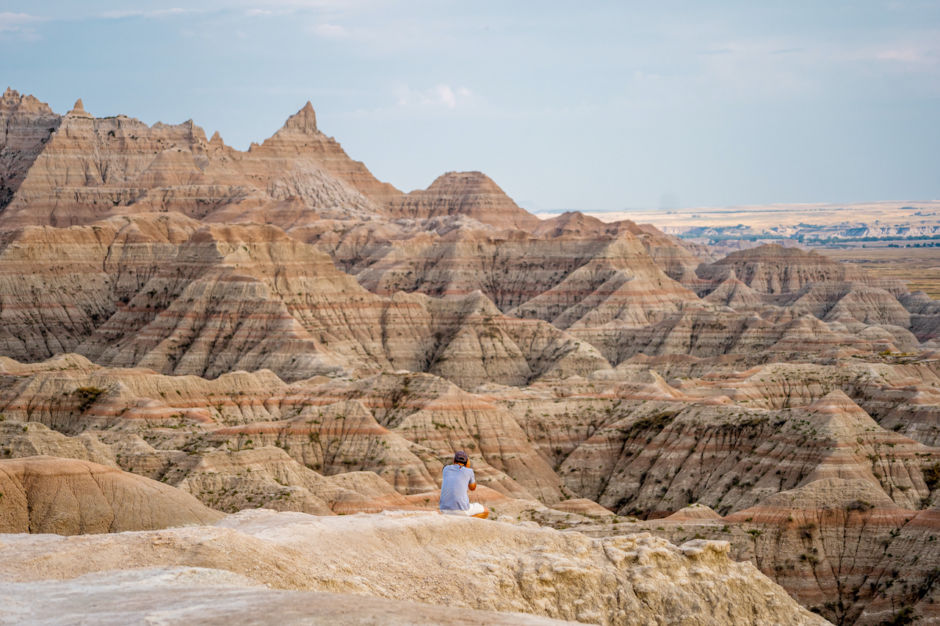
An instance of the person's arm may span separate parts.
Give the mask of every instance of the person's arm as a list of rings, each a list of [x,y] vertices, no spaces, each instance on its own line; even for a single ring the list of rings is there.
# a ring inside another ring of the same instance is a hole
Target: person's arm
[[[468,490],[472,491],[476,490],[477,484],[475,480],[475,474],[472,469],[469,468],[469,460],[466,468],[470,469],[471,474],[470,481],[468,485]]]

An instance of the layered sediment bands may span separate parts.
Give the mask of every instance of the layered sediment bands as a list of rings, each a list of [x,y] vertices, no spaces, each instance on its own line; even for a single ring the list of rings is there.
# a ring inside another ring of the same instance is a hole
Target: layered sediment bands
[[[840,263],[818,253],[797,248],[784,247],[776,244],[768,244],[731,253],[723,259],[699,267],[697,273],[703,284],[704,292],[710,291],[709,285],[717,285],[730,277],[736,277],[760,294],[775,295],[797,292],[814,283],[839,282],[859,282],[888,289],[896,296],[907,291],[899,281],[878,281],[869,276],[860,268],[854,265]]]
[[[594,304],[607,309],[601,316],[619,317],[632,323],[644,322],[655,310],[671,311],[684,302],[695,300],[695,296],[667,275],[649,251],[653,250],[664,256],[669,245],[680,258],[682,249],[670,241],[662,242],[633,225],[609,230],[548,228],[550,221],[537,229],[537,236],[516,231],[495,233],[460,227],[440,236],[424,235],[378,242],[375,232],[348,234],[345,244],[325,246],[340,265],[355,273],[363,286],[377,293],[390,293],[396,290],[419,291],[433,296],[460,295],[480,290],[503,311],[529,318],[543,319],[563,328],[584,317]]]
[[[623,326],[634,327],[645,326],[658,317],[677,310],[682,304],[697,300],[693,294],[664,274],[636,239],[620,238],[614,241],[590,261],[569,274],[563,281],[513,310],[514,314],[523,317],[543,319],[561,328],[598,328],[606,326]]]
[[[435,453],[433,459],[425,461],[435,481],[439,480],[440,465],[448,462],[452,451],[466,447],[476,460],[474,467],[480,482],[513,497],[531,499],[535,497],[547,503],[557,502],[562,496],[561,482],[543,455],[536,450],[511,412],[438,378],[425,375],[383,375],[349,385],[330,384],[319,390],[324,402],[357,398],[372,411],[379,423],[424,449]],[[420,448],[415,451],[420,456],[427,456]]]
[[[733,276],[729,276],[721,282],[703,298],[705,301],[726,306],[738,311],[759,310],[763,308],[763,300],[758,292],[752,289],[745,283]]]
[[[0,212],[5,208],[19,188],[31,166],[42,150],[44,145],[59,126],[61,119],[47,105],[28,95],[22,95],[8,87],[0,99]]]
[[[0,387],[0,412],[14,423],[9,430],[36,428],[24,422],[38,422],[81,437],[46,449],[59,455],[86,458],[92,452],[106,459],[113,459],[123,468],[177,485],[198,463],[199,457],[216,452],[230,452],[272,446],[282,449],[297,466],[292,471],[302,476],[304,468],[330,475],[367,470],[404,495],[436,490],[442,467],[460,447],[472,450],[479,482],[515,498],[556,502],[564,496],[560,480],[509,411],[431,375],[383,375],[352,383],[315,380],[286,385],[269,372],[226,374],[214,380],[156,375],[145,370],[63,369],[55,365],[46,372],[17,374],[11,363]],[[32,448],[15,443],[0,451],[10,456]]]
[[[931,299],[923,292],[917,292],[901,296],[900,301],[911,314],[911,330],[919,340],[926,342],[936,339],[940,334],[940,303]]]
[[[255,166],[258,170],[257,161],[268,162],[274,165],[297,158],[308,159],[312,161],[324,171],[370,199],[375,205],[380,207],[400,196],[401,192],[391,185],[377,180],[362,162],[352,160],[345,152],[336,140],[323,134],[317,127],[316,118],[312,104],[308,101],[302,109],[288,119],[282,128],[259,146],[252,146],[247,154],[248,167]]]
[[[597,351],[545,322],[514,319],[500,313],[486,297],[474,292],[461,299],[437,300],[419,294],[379,297],[365,290],[353,278],[336,270],[328,256],[270,226],[200,226],[181,216],[114,218],[98,225],[66,229],[30,228],[12,232],[0,254],[3,263],[0,332],[6,354],[22,360],[43,359],[60,352],[77,351],[98,362],[121,367],[142,366],[166,373],[212,376],[235,370],[271,369],[287,380],[320,374],[405,369],[438,373],[470,388],[488,380],[520,385],[537,378],[580,374],[609,365]]]
[[[757,411],[718,406],[709,407],[647,402],[621,420],[604,425],[566,457],[558,472],[572,491],[622,513],[653,515],[673,512],[695,501],[725,513],[751,506],[768,495],[823,477],[862,478],[883,489],[898,505],[916,509],[931,492],[923,473],[939,457],[936,450],[879,427],[869,416],[840,391],[832,392],[804,409],[776,412]]]
[[[743,364],[764,362],[771,360],[797,359],[809,353],[831,358],[839,355],[848,347],[869,352],[886,345],[894,346],[882,337],[871,340],[832,328],[809,314],[794,318],[785,315],[778,321],[772,321],[758,315],[722,310],[697,309],[676,312],[653,324],[634,328],[571,328],[570,333],[600,347],[603,355],[613,363],[619,363],[635,355],[686,355],[703,358],[725,356],[738,360]]]
[[[869,324],[889,325],[910,328],[910,314],[897,299],[885,290],[854,283],[832,281],[812,284],[800,290],[786,306],[796,311],[805,311],[825,321],[853,320]],[[916,346],[917,341],[911,335],[911,339]]]
[[[940,439],[940,394],[936,391],[940,380],[935,359],[888,358],[886,363],[844,363],[834,366],[814,364],[797,364],[777,363],[757,367],[731,375],[714,373],[701,379],[684,381],[680,388],[695,398],[716,400],[727,398],[738,404],[753,408],[784,409],[809,405],[834,390],[841,390],[850,397],[883,427],[934,447]]]
[[[265,421],[224,428],[213,432],[204,442],[226,445],[234,449],[256,446],[277,446],[302,465],[327,475],[332,475],[355,471],[372,471],[385,480],[389,486],[407,494],[434,490],[437,486],[435,479],[440,470],[434,462],[429,470],[422,457],[428,460],[435,455],[431,446],[421,449],[400,433],[381,426],[361,401],[341,401],[326,405],[309,397],[286,412],[294,417],[277,421]],[[301,397],[295,397],[294,401],[301,401]],[[430,470],[437,470],[433,477]]]
[[[539,219],[518,206],[491,179],[481,172],[449,172],[437,178],[427,189],[415,191],[387,203],[386,211],[391,218],[426,219],[461,214],[483,223],[503,228],[530,230],[539,224]]]
[[[195,231],[198,224],[178,214],[168,214],[161,216],[136,216],[132,218],[116,218],[88,228],[60,229],[45,227],[29,227],[4,233],[0,239],[0,346],[4,355],[21,360],[43,359],[59,353],[74,351],[81,342],[134,296],[157,272],[159,267],[176,257],[179,245]]]
[[[508,311],[556,285],[571,272],[587,262],[601,251],[607,242],[588,239],[541,239],[519,232],[498,234],[485,231],[461,228],[433,238],[426,236],[388,244],[372,255],[376,262],[357,273],[357,278],[364,287],[377,293],[388,294],[398,290],[417,291],[433,296],[464,295],[478,290],[485,294],[503,311]]]
[[[157,124],[151,127],[129,117],[94,118],[83,109],[80,102],[64,117],[55,116],[44,104],[32,102],[16,105],[11,97],[6,97],[7,125],[12,129],[10,145],[20,156],[9,167],[8,201],[0,219],[5,228],[33,224],[67,225],[88,223],[110,215],[157,211],[176,211],[195,218],[215,220],[267,210],[272,211],[296,198],[308,209],[320,209],[340,215],[360,215],[376,211],[388,198],[402,195],[393,186],[375,180],[362,163],[351,160],[336,141],[319,132],[310,103],[286,122],[284,127],[262,145],[243,153],[225,146],[218,134],[208,141],[203,130],[189,121],[176,125]],[[30,131],[41,126],[46,135]]]
[[[775,494],[754,507],[723,517],[701,505],[692,505],[666,518],[642,522],[597,524],[580,528],[589,535],[651,531],[678,543],[694,537],[730,541],[733,558],[750,561],[782,586],[804,606],[837,624],[880,624],[915,618],[931,621],[936,617],[935,589],[937,549],[937,509],[912,510],[899,507],[867,481],[828,478],[812,481],[798,488]]]
[[[727,517],[724,522],[742,526],[741,530],[751,535],[751,541],[736,540],[739,556],[760,562],[760,567],[790,589],[792,594],[805,606],[814,607],[836,623],[878,624],[893,619],[905,607],[920,609],[932,604],[930,582],[926,587],[914,581],[928,580],[938,554],[923,527],[917,528],[916,518],[936,512],[910,510],[895,505],[867,481],[829,478],[813,481],[796,490],[775,494],[756,506]],[[921,558],[926,564],[916,565]]]
[[[749,563],[736,563],[727,557],[728,545],[720,542],[692,542],[680,547],[645,534],[596,540],[575,533],[427,514],[318,518],[300,514],[257,511],[230,516],[215,526],[109,536],[107,542],[95,537],[46,541],[19,541],[4,545],[0,577],[21,582],[42,580],[50,569],[73,576],[131,567],[139,569],[173,565],[227,570],[276,589],[300,589],[366,594],[388,598],[422,600],[447,597],[452,607],[518,611],[601,624],[681,623],[688,622],[823,624],[823,620],[800,607]]]
[[[286,227],[313,222],[320,216],[347,218],[419,212],[423,217],[456,214],[513,228],[532,228],[539,220],[518,207],[487,176],[474,172],[445,174],[427,190],[407,195],[376,179],[362,163],[349,158],[338,142],[320,132],[310,102],[269,139],[243,153],[226,146],[217,134],[210,139],[191,120],[177,125],[156,124],[152,127],[125,115],[97,119],[85,111],[80,100],[66,116],[55,115],[46,104],[9,90],[3,96],[0,118],[6,133],[0,152],[2,178],[0,223],[7,227],[44,224],[63,226],[88,223],[113,215],[155,211],[176,211],[206,221],[271,220]]]
[[[631,234],[643,245],[647,252],[669,277],[681,283],[690,285],[699,282],[694,270],[709,256],[701,256],[702,249],[693,250],[686,242],[665,234],[650,224],[639,225],[629,220],[606,223],[576,211],[569,211],[552,218],[544,220],[536,227],[535,232],[538,236],[553,238],[566,236],[572,238],[605,240]]]
[[[89,462],[45,456],[35,456],[18,459],[0,460],[0,492],[3,496],[0,512],[0,533],[56,533],[65,535],[159,529],[187,524],[216,522],[220,515],[204,506],[192,496],[172,487],[127,472]]]
[[[408,500],[383,479],[372,472],[349,471],[336,476],[326,477],[294,461],[284,450],[274,446],[262,447],[255,449],[211,452],[192,456],[176,465],[161,477],[164,481],[192,494],[215,509],[227,512],[235,512],[248,508],[263,508],[303,512],[319,515],[344,514],[362,512],[379,512],[386,509],[411,508]]]
[[[541,222],[520,208],[494,182],[477,172],[444,174],[427,189],[405,195],[377,179],[319,130],[312,106],[303,107],[272,138],[241,153],[190,123],[149,126],[124,116],[96,120],[79,103],[63,118],[35,99],[7,91],[0,107],[0,461],[45,454],[132,472],[177,488],[224,512],[257,507],[322,515],[436,507],[441,469],[459,448],[469,451],[481,487],[472,498],[491,507],[494,518],[611,533],[628,526],[682,539],[728,537],[736,557],[751,559],[806,604],[843,623],[935,618],[936,555],[926,548],[920,561],[911,545],[932,543],[940,497],[940,438],[940,307],[922,295],[808,252],[766,245],[711,262],[711,253],[627,220],[608,224],[574,212]],[[572,570],[534,569],[554,589]],[[565,599],[557,605],[581,607],[569,616],[594,620],[589,605]],[[523,593],[505,606],[554,606]],[[625,523],[625,513],[648,519]]]

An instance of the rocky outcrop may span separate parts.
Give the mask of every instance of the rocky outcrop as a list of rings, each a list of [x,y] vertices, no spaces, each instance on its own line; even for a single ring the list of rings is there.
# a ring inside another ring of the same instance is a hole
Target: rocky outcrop
[[[227,146],[217,134],[207,140],[204,131],[190,120],[178,125],[156,124],[152,127],[125,115],[97,119],[84,110],[80,100],[65,116],[56,115],[42,102],[7,89],[0,106],[0,124],[4,129],[0,155],[0,222],[5,228],[43,224],[63,226],[87,223],[111,216],[153,211],[172,211],[213,222],[256,221],[293,225],[299,220],[304,225],[321,217],[368,218],[376,214],[425,218],[455,214],[505,227],[531,229],[540,221],[519,207],[486,176],[477,172],[445,174],[426,190],[405,195],[389,184],[378,181],[361,162],[351,159],[336,140],[319,131],[313,107],[309,102],[270,138],[242,153]]]
[[[259,146],[252,146],[247,154],[248,167],[257,166],[258,161],[288,162],[295,158],[312,161],[326,173],[362,194],[377,206],[381,207],[401,195],[397,189],[388,183],[383,183],[375,179],[363,163],[351,159],[336,140],[323,134],[317,127],[316,117],[312,104],[308,101],[302,109],[288,119],[282,128]]]
[[[461,299],[439,300],[417,294],[380,297],[363,290],[352,277],[337,271],[326,255],[270,226],[200,226],[183,217],[149,216],[112,219],[98,225],[68,229],[32,228],[12,232],[0,256],[0,344],[5,354],[23,360],[43,359],[62,352],[77,351],[100,363],[125,367],[139,365],[167,373],[216,376],[229,371],[267,368],[290,380],[321,374],[405,369],[438,373],[471,388],[488,380],[520,385],[537,378],[582,373],[609,365],[597,351],[545,322],[516,320],[500,313],[485,296],[474,292]]]
[[[518,206],[491,179],[481,172],[449,172],[437,178],[426,190],[415,191],[388,203],[386,210],[391,218],[424,219],[454,215],[465,215],[482,223],[504,228],[531,230],[539,224],[539,219]]]
[[[759,293],[771,295],[796,292],[813,283],[837,281],[858,281],[864,279],[864,274],[857,266],[840,263],[818,253],[793,247],[784,247],[777,244],[768,244],[731,253],[723,259],[699,267],[697,271],[699,278],[716,285],[732,275]]]
[[[70,370],[57,367],[35,375],[8,375],[0,392],[0,410],[6,417],[9,432],[44,430],[36,421],[79,437],[57,443],[61,454],[83,459],[89,445],[124,468],[193,491],[213,507],[232,510],[236,503],[259,503],[294,492],[280,487],[297,487],[330,504],[336,499],[325,495],[321,474],[340,475],[355,471],[370,472],[382,480],[383,494],[370,488],[366,499],[390,494],[392,488],[403,494],[423,493],[438,488],[442,466],[459,447],[472,451],[479,482],[510,496],[554,502],[562,499],[561,481],[539,451],[531,445],[512,413],[435,376],[408,374],[383,375],[352,382],[313,380],[288,386],[269,372],[228,374],[211,381],[192,377],[166,377],[142,370]],[[220,486],[191,488],[188,477],[194,474],[240,474],[262,482],[258,488],[242,489],[230,499],[219,500]],[[29,449],[13,441],[6,454],[16,456]],[[240,453],[269,446],[266,453]],[[205,469],[222,465],[227,470]],[[103,451],[99,441],[111,447]]]
[[[447,606],[387,599],[367,595],[271,589],[251,579],[218,569],[169,566],[129,571],[115,571],[88,575],[64,581],[52,580],[18,583],[0,582],[0,598],[4,603],[6,616],[19,623],[74,622],[86,621],[117,626],[151,620],[172,605],[175,620],[199,626],[226,623],[250,623],[262,616],[276,616],[279,624],[297,626],[314,624],[346,626],[380,623],[392,626],[431,625],[458,626],[467,622],[505,626],[549,626],[575,623],[531,615],[464,608],[457,610]],[[19,603],[18,599],[26,596],[42,596],[43,602]]]
[[[316,518],[301,514],[258,511],[231,516],[216,526],[108,536],[107,541],[94,537],[41,542],[17,541],[0,547],[0,577],[7,581],[41,581],[50,568],[71,577],[116,569],[185,566],[225,570],[276,589],[299,589],[362,594],[415,602],[447,597],[451,607],[510,611],[603,624],[688,623],[766,623],[821,624],[825,621],[801,608],[749,563],[736,563],[727,557],[727,543],[691,542],[679,547],[646,535],[593,540],[576,533],[441,516],[434,513],[399,515]]]
[[[118,467],[110,448],[91,433],[84,433],[74,437],[69,437],[38,422],[30,422],[10,421],[5,418],[0,423],[0,459],[40,456],[62,457],[87,461],[115,468]]]
[[[191,120],[177,125],[156,124],[152,127],[127,116],[96,118],[85,111],[80,102],[64,117],[54,116],[47,106],[29,99],[27,105],[16,104],[9,91],[4,109],[21,112],[7,114],[9,151],[20,155],[16,164],[11,161],[3,176],[10,179],[0,223],[6,227],[43,224],[63,226],[86,223],[110,216],[153,211],[176,211],[195,218],[215,221],[236,215],[248,215],[258,211],[274,211],[297,201],[306,209],[346,215],[373,212],[389,198],[402,195],[393,186],[377,181],[362,163],[351,160],[336,141],[319,132],[312,107],[309,103],[263,144],[243,153],[227,147],[216,134],[210,141]],[[29,135],[38,125],[45,134]],[[45,117],[37,121],[35,109]]]
[[[221,516],[203,505],[193,497],[177,489],[140,476],[90,462],[46,456],[37,456],[0,461],[0,492],[3,496],[0,511],[0,533],[54,533],[66,535],[160,529],[175,526],[210,523]]]
[[[0,212],[10,203],[45,144],[58,127],[62,118],[53,112],[47,105],[28,95],[20,95],[17,91],[7,88],[0,99]]]
[[[570,490],[621,513],[660,517],[697,501],[723,513],[750,507],[766,496],[810,481],[828,477],[865,480],[886,493],[901,507],[918,508],[931,491],[923,472],[939,454],[933,449],[883,429],[840,391],[834,391],[804,409],[783,412],[772,412],[648,402],[630,412],[625,419],[609,421],[567,455],[559,470]]]

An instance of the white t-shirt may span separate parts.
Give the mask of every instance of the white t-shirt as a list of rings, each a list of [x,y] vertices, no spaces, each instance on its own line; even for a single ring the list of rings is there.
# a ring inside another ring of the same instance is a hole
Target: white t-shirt
[[[468,486],[476,482],[474,470],[457,464],[453,464],[444,467],[442,471],[442,485],[439,510],[468,510],[470,506],[468,495]]]

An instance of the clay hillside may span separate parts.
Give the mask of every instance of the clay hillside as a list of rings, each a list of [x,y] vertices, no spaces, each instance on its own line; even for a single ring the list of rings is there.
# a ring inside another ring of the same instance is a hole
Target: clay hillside
[[[903,284],[798,248],[762,246],[722,257],[631,221],[608,223],[574,212],[543,221],[522,209],[482,172],[445,173],[423,190],[406,193],[378,180],[319,129],[309,102],[269,139],[239,152],[192,123],[147,125],[127,116],[96,118],[78,102],[65,116],[8,88],[0,101],[0,532],[0,584],[0,594],[20,622],[55,619],[139,621],[173,596],[186,614],[198,618],[205,589],[233,599],[213,619],[242,619],[253,606],[279,607],[288,623],[317,611],[324,624],[337,617],[447,623],[446,600],[486,623],[534,623],[552,619],[600,623],[805,623],[874,624],[940,620],[940,304]],[[441,469],[458,448],[469,451],[481,487],[472,496],[493,510],[488,522],[436,516]],[[472,584],[454,585],[435,571],[467,568]],[[54,599],[40,607],[12,600],[38,593]],[[473,552],[472,566],[455,558]]]

